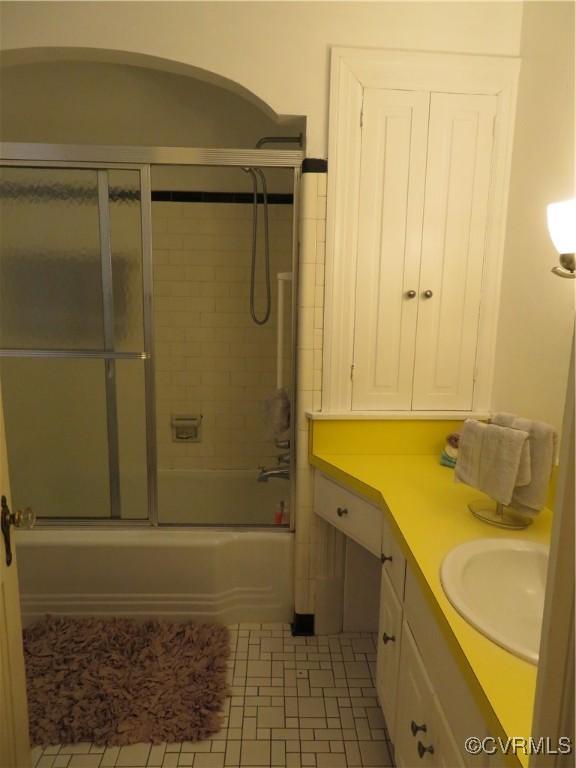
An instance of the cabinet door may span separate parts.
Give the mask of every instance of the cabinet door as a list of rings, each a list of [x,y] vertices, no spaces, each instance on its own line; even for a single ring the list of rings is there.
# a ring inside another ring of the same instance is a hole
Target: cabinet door
[[[413,409],[472,409],[474,376],[492,158],[494,121],[497,105],[496,96],[432,93],[431,98],[421,268],[420,276],[413,400]]]
[[[380,609],[378,630],[377,663],[376,681],[378,696],[390,736],[393,744],[395,740],[395,724],[397,704],[398,674],[399,670],[402,624],[402,608],[396,596],[388,575],[383,566],[382,570],[380,596]]]
[[[433,726],[432,722],[434,705],[433,689],[407,623],[404,620],[402,631],[402,643],[398,689],[397,711],[395,729],[395,760],[398,768],[413,768],[417,765],[428,766],[435,766],[437,756],[429,748],[435,748],[431,741]],[[425,750],[420,757],[418,749],[419,742]]]
[[[418,306],[417,296],[421,243],[429,94],[422,92],[396,91],[367,89],[364,93],[358,225],[352,409],[407,409],[411,408],[415,336]],[[408,291],[414,291],[414,297],[409,298]]]

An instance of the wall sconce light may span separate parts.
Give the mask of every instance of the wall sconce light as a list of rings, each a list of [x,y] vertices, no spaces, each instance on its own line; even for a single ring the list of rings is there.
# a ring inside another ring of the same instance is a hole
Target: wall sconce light
[[[551,271],[561,277],[571,279],[576,278],[576,198],[547,205],[547,218],[550,237],[559,254],[560,266],[553,267]]]

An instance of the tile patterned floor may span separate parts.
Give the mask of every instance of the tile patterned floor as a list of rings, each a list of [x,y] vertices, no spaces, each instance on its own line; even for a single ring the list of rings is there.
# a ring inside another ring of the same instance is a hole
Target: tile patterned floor
[[[229,663],[230,698],[226,702],[224,728],[210,740],[156,745],[138,744],[126,747],[97,747],[89,743],[33,749],[33,768],[175,768],[182,766],[197,768],[254,768],[259,767],[311,768],[384,767],[393,765],[387,731],[378,705],[374,683],[376,653],[373,634],[357,633],[320,637],[292,637],[287,624],[243,624],[231,626],[232,651]]]

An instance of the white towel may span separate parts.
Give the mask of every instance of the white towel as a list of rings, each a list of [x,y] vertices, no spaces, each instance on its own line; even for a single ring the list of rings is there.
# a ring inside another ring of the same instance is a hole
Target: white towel
[[[525,419],[521,419],[513,414],[503,412],[495,415],[491,420],[491,423],[498,426],[522,430],[530,434],[530,428],[531,422]],[[531,481],[531,464],[530,439],[524,443],[524,445],[521,456],[516,483],[516,486],[523,486],[528,485]]]
[[[544,505],[546,501],[551,472],[556,451],[557,434],[553,427],[543,422],[534,421],[506,413],[501,413],[494,416],[491,422],[496,425],[505,426],[528,433],[528,439],[530,462],[530,478],[528,483],[521,483],[517,480],[512,499],[512,506],[527,507],[535,512],[539,511]]]
[[[465,420],[460,439],[458,458],[455,469],[456,479],[482,491],[497,501],[506,505],[510,503],[515,488],[523,450],[528,439],[528,433],[524,431],[471,420]]]

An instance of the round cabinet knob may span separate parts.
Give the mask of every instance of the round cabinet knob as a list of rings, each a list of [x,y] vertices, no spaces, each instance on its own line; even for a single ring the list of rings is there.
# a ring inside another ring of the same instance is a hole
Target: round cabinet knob
[[[429,289],[423,292],[423,296],[428,299],[432,297],[433,295],[433,291]]]
[[[347,508],[339,507],[337,509],[337,515],[340,517],[344,516],[348,514],[348,512]]]
[[[407,298],[412,299],[416,297],[416,291],[414,290],[408,290],[405,295],[406,295]]]
[[[382,638],[382,639],[385,645],[389,642],[395,642],[395,636],[391,636],[384,632]]]
[[[418,741],[417,747],[419,756],[422,759],[426,753],[433,754],[434,754],[434,750],[433,746],[424,746],[421,741]]]
[[[381,563],[383,564],[387,562],[388,561],[392,562],[393,560],[393,556],[391,555],[387,555],[383,553],[381,553]]]

